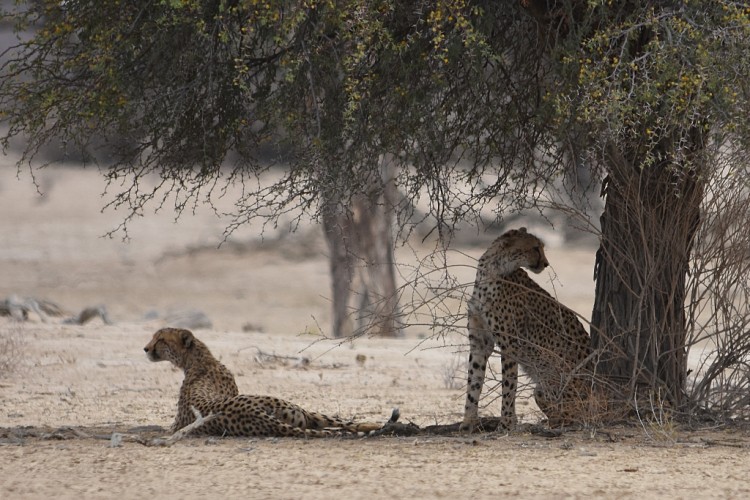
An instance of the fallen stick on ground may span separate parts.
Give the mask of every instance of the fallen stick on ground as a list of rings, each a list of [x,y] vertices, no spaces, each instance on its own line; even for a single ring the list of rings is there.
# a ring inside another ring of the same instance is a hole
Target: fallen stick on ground
[[[110,441],[109,447],[119,447],[124,442],[133,442],[148,446],[168,447],[187,436],[191,432],[213,419],[219,414],[210,414],[204,418],[201,414],[195,407],[190,407],[196,417],[195,421],[179,430],[167,437],[147,438],[136,434],[122,433],[115,432],[110,434],[91,434],[80,429],[68,427],[61,428],[54,432],[41,434],[42,439],[70,439],[65,434],[72,433],[76,438],[106,440]]]

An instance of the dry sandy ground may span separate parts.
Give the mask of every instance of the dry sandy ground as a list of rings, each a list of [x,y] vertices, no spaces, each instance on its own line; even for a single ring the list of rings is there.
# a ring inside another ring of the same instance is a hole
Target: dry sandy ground
[[[23,324],[0,317],[0,339],[19,339],[21,356],[12,372],[0,374],[0,498],[193,498],[394,498],[584,497],[633,498],[747,498],[750,436],[735,430],[688,432],[677,427],[619,428],[594,433],[572,432],[553,439],[527,433],[475,435],[322,439],[185,439],[166,449],[126,441],[111,447],[111,433],[144,432],[140,426],[170,425],[182,375],[165,363],[148,363],[142,350],[154,331],[166,323],[145,313],[200,309],[213,321],[213,327],[195,332],[234,373],[242,393],[274,394],[320,412],[383,422],[397,405],[404,420],[423,425],[459,422],[463,403],[463,339],[459,333],[431,340],[428,325],[409,328],[404,338],[393,340],[364,338],[341,345],[322,337],[330,325],[328,277],[324,245],[314,227],[292,235],[270,232],[265,243],[258,242],[259,227],[245,227],[232,244],[215,249],[227,221],[204,209],[173,224],[172,213],[153,214],[132,224],[130,243],[99,237],[119,223],[123,214],[101,210],[103,185],[97,172],[69,169],[40,172],[38,180],[44,196],[38,196],[25,173],[18,181],[9,160],[0,169],[0,301],[11,294],[51,299],[74,313],[87,306],[105,304],[115,324],[105,325],[99,319],[82,326],[66,325],[56,318],[45,323],[33,315]],[[549,246],[555,275],[540,276],[540,282],[580,312],[590,311],[592,249]],[[448,255],[453,268],[462,284],[472,282],[471,259],[482,253],[481,246]],[[398,250],[404,276],[412,273],[415,247]],[[525,399],[520,406],[529,422],[540,418]]]

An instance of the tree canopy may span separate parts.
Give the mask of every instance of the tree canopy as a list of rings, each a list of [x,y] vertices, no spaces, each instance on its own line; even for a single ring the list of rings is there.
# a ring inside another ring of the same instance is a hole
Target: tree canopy
[[[404,167],[399,174],[399,188],[414,198],[426,192],[436,215],[450,222],[475,215],[477,207],[502,200],[504,206],[526,206],[555,176],[583,165],[601,174],[608,145],[628,144],[648,162],[658,162],[652,145],[672,139],[685,157],[691,149],[684,139],[687,132],[710,131],[713,149],[731,139],[737,148],[747,140],[748,11],[745,3],[722,1],[627,2],[537,1],[474,2],[463,0],[430,2],[294,1],[40,1],[22,3],[14,14],[7,14],[22,38],[4,52],[0,99],[8,139],[19,134],[28,139],[26,159],[54,136],[75,148],[105,143],[115,151],[105,173],[114,180],[156,172],[163,180],[156,193],[127,189],[116,200],[139,209],[145,201],[171,191],[188,200],[226,182],[248,180],[268,166],[268,158],[284,160],[288,174],[271,189],[261,189],[239,202],[238,211],[245,218],[269,207],[273,213],[298,206],[314,209],[322,187],[349,192],[365,189],[366,172],[377,168],[379,154],[392,153]],[[238,168],[221,171],[230,153]]]

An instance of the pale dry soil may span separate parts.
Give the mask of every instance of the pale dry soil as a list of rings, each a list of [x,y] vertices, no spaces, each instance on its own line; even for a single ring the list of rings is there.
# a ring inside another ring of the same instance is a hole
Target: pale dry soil
[[[152,435],[165,435],[174,413],[181,374],[166,363],[149,363],[142,348],[164,321],[145,313],[199,308],[214,322],[212,328],[194,331],[235,374],[241,392],[276,395],[318,411],[362,420],[386,421],[392,407],[400,407],[403,421],[424,425],[456,423],[462,417],[465,341],[459,322],[454,332],[433,339],[425,311],[443,306],[420,307],[403,339],[362,338],[342,344],[323,338],[330,327],[329,286],[324,242],[310,223],[292,235],[270,230],[260,242],[260,226],[247,226],[226,245],[216,248],[227,220],[202,209],[175,222],[169,210],[134,221],[128,242],[100,237],[122,220],[122,212],[101,210],[103,184],[96,170],[63,169],[39,172],[40,197],[25,174],[18,180],[10,163],[0,168],[0,300],[12,294],[50,299],[74,313],[85,307],[104,303],[115,323],[109,326],[97,320],[81,326],[63,324],[57,317],[44,322],[33,314],[24,324],[0,317],[0,339],[13,339],[18,355],[12,371],[0,373],[0,498],[481,498],[519,496],[525,498],[742,498],[750,495],[747,481],[750,435],[738,429],[689,430],[675,423],[571,432],[554,438],[528,433],[401,437],[311,439],[187,438],[169,447],[149,447],[127,439],[112,447],[111,434],[143,434],[145,425]],[[591,308],[593,249],[584,247],[571,248],[551,243],[548,254],[554,270],[535,279],[585,316]],[[483,243],[448,255],[453,274],[470,289],[473,261],[494,236],[488,234]],[[416,254],[430,249],[427,243],[399,249],[401,282],[413,272]],[[537,422],[540,416],[526,398],[518,404],[526,422]],[[482,413],[490,416],[499,404],[488,402]],[[442,305],[460,311],[460,300],[451,300]],[[218,203],[228,209],[229,199]]]

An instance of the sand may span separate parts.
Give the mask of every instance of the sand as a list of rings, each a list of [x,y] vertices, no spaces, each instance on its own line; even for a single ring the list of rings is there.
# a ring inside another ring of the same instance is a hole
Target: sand
[[[193,330],[234,373],[241,392],[276,395],[313,410],[349,418],[385,422],[394,406],[400,408],[403,420],[423,426],[461,421],[466,340],[460,326],[438,337],[430,327],[428,305],[416,309],[403,339],[362,338],[344,344],[326,338],[330,328],[329,280],[325,244],[313,222],[306,221],[295,234],[287,233],[284,219],[278,230],[268,229],[261,241],[259,224],[245,227],[217,249],[228,220],[202,208],[175,221],[169,208],[133,221],[128,239],[101,237],[122,222],[123,211],[101,210],[107,200],[101,175],[94,169],[57,168],[37,173],[40,195],[25,171],[18,179],[10,158],[0,168],[0,301],[11,295],[51,299],[74,315],[87,306],[104,305],[113,324],[97,319],[83,325],[65,324],[61,318],[42,318],[33,314],[23,323],[0,317],[0,339],[14,340],[18,355],[11,369],[0,373],[0,498],[387,498],[592,497],[619,498],[738,498],[750,495],[747,481],[750,435],[737,429],[689,430],[675,422],[571,432],[552,438],[526,432],[439,436],[316,439],[186,438],[167,448],[146,446],[126,439],[116,447],[110,435],[142,432],[146,425],[153,435],[165,435],[173,417],[182,374],[166,363],[149,363],[142,350],[155,330],[189,311],[202,311],[212,327]],[[547,250],[553,269],[537,280],[584,316],[591,310],[593,247],[555,244]],[[448,256],[460,283],[471,286],[471,265],[494,235],[479,235],[480,244],[458,248]],[[428,242],[399,248],[401,283],[414,273],[415,256],[430,251]],[[518,402],[525,422],[537,422],[541,417],[527,397]],[[460,312],[460,302],[451,298],[444,306]],[[494,414],[497,401],[482,409],[484,415]],[[231,208],[230,198],[217,202],[222,210]]]

